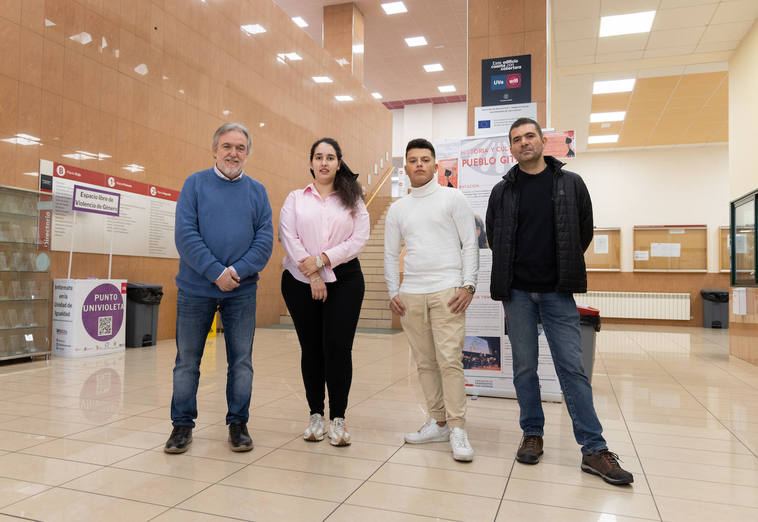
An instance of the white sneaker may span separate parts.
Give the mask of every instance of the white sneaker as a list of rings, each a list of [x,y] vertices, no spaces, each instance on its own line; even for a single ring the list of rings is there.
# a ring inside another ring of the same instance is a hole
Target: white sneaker
[[[330,440],[330,444],[334,446],[346,446],[351,444],[350,437],[345,424],[345,419],[337,417],[331,421],[328,434]]]
[[[304,440],[314,442],[323,440],[326,430],[326,424],[322,414],[315,413],[310,416],[310,423],[304,433]]]
[[[468,440],[467,435],[465,430],[456,426],[450,433],[450,443],[453,453],[453,458],[457,461],[461,461],[468,462],[473,460],[474,452]]]
[[[440,426],[438,425],[436,420],[430,417],[421,428],[416,432],[410,433],[406,433],[404,437],[407,443],[417,444],[433,442],[443,442],[449,440],[450,432],[448,425]]]

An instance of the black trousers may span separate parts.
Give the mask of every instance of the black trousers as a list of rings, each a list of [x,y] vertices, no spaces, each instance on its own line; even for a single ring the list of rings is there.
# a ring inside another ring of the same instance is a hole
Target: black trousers
[[[284,299],[293,320],[301,348],[301,368],[310,414],[324,414],[325,386],[328,390],[330,419],[338,417],[344,418],[352,379],[352,362],[351,351],[365,289],[364,279],[358,258],[333,268],[338,281],[326,284],[328,297],[324,303],[312,298],[310,285],[296,280],[286,269],[282,275],[281,288]]]

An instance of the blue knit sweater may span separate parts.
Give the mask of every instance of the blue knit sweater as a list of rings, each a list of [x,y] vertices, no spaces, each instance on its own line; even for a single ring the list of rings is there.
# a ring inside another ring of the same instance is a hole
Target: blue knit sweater
[[[175,281],[179,289],[191,295],[220,298],[252,293],[257,289],[258,272],[264,268],[272,253],[273,241],[272,213],[265,187],[259,182],[247,176],[235,181],[221,179],[212,168],[192,174],[185,182],[178,199],[175,223],[175,243],[180,256],[179,271]],[[213,283],[227,266],[233,266],[240,278],[240,286],[231,292],[223,292]]]

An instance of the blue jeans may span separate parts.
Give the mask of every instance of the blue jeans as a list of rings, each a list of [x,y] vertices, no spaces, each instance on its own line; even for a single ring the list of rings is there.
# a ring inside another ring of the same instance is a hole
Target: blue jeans
[[[228,410],[225,423],[246,423],[248,419],[253,377],[252,358],[252,348],[255,324],[256,293],[222,298],[214,298],[189,295],[179,289],[177,301],[176,339],[177,353],[173,375],[173,394],[171,406],[171,418],[174,426],[194,426],[197,415],[197,402],[196,397],[200,373],[200,365],[207,337],[217,308],[220,312],[223,325],[228,369],[226,391]]]
[[[568,412],[572,420],[575,439],[581,445],[583,454],[589,454],[607,448],[606,442],[602,435],[602,428],[593,405],[592,390],[583,365],[579,316],[573,295],[569,293],[534,293],[513,289],[511,300],[504,302],[507,330],[512,348],[514,383],[520,408],[520,424],[524,435],[543,435],[544,421],[537,370],[538,362],[538,322],[540,318],[547,339]]]

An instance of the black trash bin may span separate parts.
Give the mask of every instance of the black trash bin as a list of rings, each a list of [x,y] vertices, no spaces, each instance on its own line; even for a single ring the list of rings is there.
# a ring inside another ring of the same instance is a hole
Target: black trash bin
[[[577,306],[580,316],[580,321],[583,363],[586,374],[591,383],[594,364],[596,345],[596,332],[600,332],[600,321],[599,310],[589,307]]]
[[[728,328],[728,324],[729,310],[728,306],[729,298],[729,292],[725,290],[707,290],[705,289],[700,292],[703,299],[703,327],[710,328],[720,328],[724,329]]]
[[[162,286],[148,283],[127,282],[126,331],[126,347],[135,347],[152,346],[156,344],[157,336],[159,305],[163,295]]]

